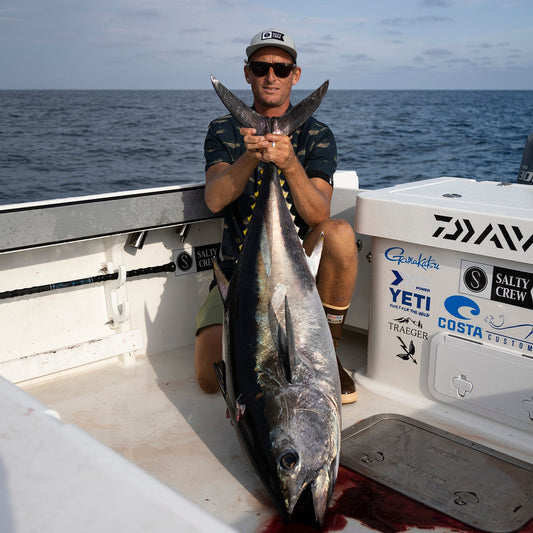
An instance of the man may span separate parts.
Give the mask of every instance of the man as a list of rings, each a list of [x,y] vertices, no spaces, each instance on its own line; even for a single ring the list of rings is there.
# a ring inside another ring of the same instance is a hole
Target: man
[[[336,167],[336,147],[333,135],[329,128],[312,117],[290,137],[276,134],[258,136],[252,128],[240,128],[234,118],[228,115],[215,120],[210,124],[205,143],[206,171],[205,201],[211,212],[224,214],[224,230],[222,242],[222,268],[227,278],[230,279],[244,239],[245,230],[262,174],[267,163],[274,163],[283,173],[289,202],[305,251],[309,256],[322,232],[324,233],[323,252],[317,276],[317,285],[328,319],[336,349],[340,339],[343,325],[355,283],[357,271],[357,254],[353,230],[345,220],[329,220],[333,181],[332,177]],[[281,116],[289,109],[291,90],[300,78],[301,70],[296,64],[297,54],[293,39],[278,30],[268,30],[255,35],[246,50],[247,60],[244,69],[245,79],[251,86],[254,99],[253,108],[260,114],[267,117]],[[197,316],[197,337],[195,349],[195,370],[199,385],[205,392],[215,392],[219,389],[212,364],[222,359],[222,338],[223,306],[218,289],[213,282],[209,296]],[[337,357],[340,376],[343,403],[355,402],[357,394],[353,380],[342,367]]]

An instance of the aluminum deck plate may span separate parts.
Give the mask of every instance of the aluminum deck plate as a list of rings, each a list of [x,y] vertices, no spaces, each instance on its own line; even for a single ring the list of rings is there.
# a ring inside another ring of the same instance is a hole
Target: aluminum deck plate
[[[466,524],[486,531],[499,533],[515,531],[533,518],[533,465],[521,461],[447,432],[401,415],[383,414],[368,418],[344,430],[342,434],[341,464],[405,495],[440,511]]]

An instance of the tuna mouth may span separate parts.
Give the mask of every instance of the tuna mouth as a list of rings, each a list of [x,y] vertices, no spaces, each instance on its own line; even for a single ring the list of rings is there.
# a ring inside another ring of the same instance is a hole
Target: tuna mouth
[[[308,483],[303,489],[291,513],[290,513],[290,522],[301,523],[317,527],[321,526],[317,519],[315,509],[311,487],[311,484]]]
[[[315,478],[306,482],[301,489],[295,501],[291,502],[288,512],[289,518],[291,522],[304,523],[321,529],[333,490],[333,486],[330,482],[326,469],[322,469]]]

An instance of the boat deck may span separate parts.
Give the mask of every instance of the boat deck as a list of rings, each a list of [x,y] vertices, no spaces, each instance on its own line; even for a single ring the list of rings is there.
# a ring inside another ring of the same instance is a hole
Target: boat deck
[[[138,358],[133,362],[125,364],[117,358],[21,384],[22,388],[59,414],[64,422],[75,424],[143,469],[239,531],[263,530],[276,513],[266,494],[245,460],[232,427],[225,415],[225,404],[220,393],[209,395],[202,392],[195,381],[193,366],[193,345],[184,348]],[[340,356],[347,368],[354,370],[364,366],[366,355],[366,336],[346,330],[340,349]],[[368,397],[363,394],[359,402],[342,407],[343,425],[347,427],[363,417]]]
[[[60,414],[63,422],[76,425],[188,499],[210,514],[240,532],[307,531],[301,525],[287,526],[282,523],[268,496],[246,461],[230,423],[225,416],[226,407],[221,394],[207,395],[200,390],[195,379],[193,367],[193,345],[183,348],[141,357],[129,362],[116,358],[20,384],[23,389]],[[333,509],[326,517],[326,531],[404,531],[448,531],[469,532],[474,530],[341,467],[333,501]],[[357,371],[359,397],[356,403],[342,407],[342,419],[344,428],[377,413],[393,412],[424,419],[432,424],[437,420],[428,414],[424,415],[408,402],[397,402],[364,386],[367,336],[346,328],[338,353],[345,367],[351,371]],[[399,517],[402,525],[391,526],[391,521]],[[529,524],[522,532],[533,532],[533,524]],[[355,492],[362,500],[358,503],[351,497]],[[423,525],[419,521],[421,516],[429,517]]]

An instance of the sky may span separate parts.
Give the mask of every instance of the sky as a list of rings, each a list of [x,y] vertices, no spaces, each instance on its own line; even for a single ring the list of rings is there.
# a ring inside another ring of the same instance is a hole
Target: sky
[[[260,2],[256,0],[0,0],[0,89],[210,89],[209,75],[213,74],[231,89],[247,89],[243,74],[245,50],[255,32],[275,28],[291,35],[296,43],[302,76],[297,88],[314,89],[327,78],[331,89],[533,89],[533,0],[292,0]]]

